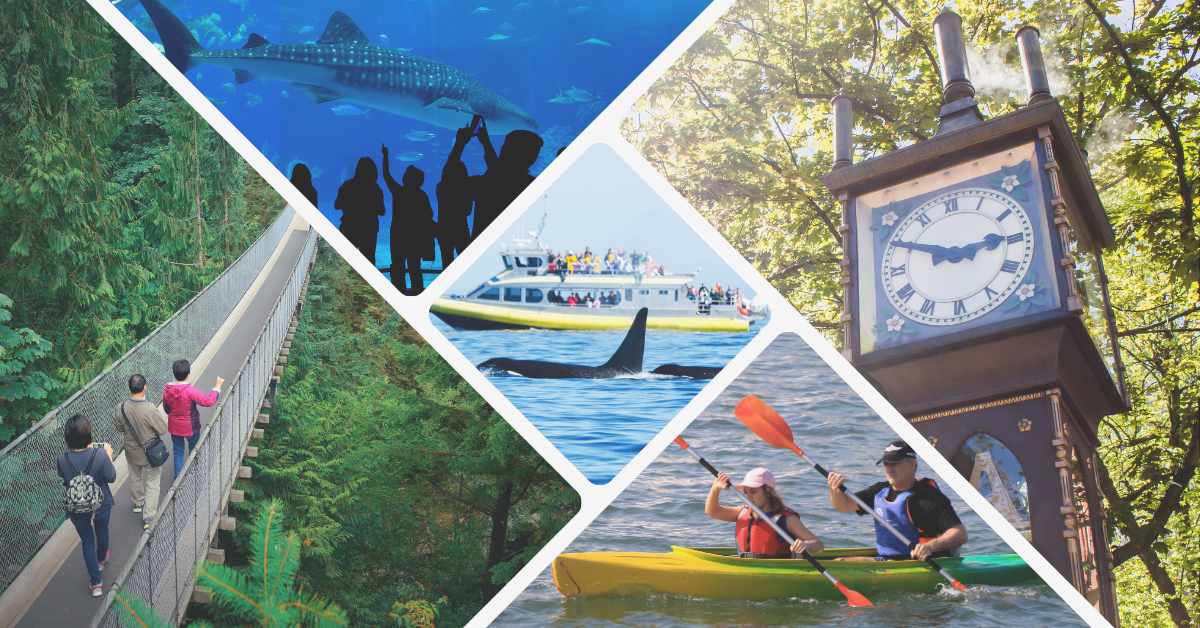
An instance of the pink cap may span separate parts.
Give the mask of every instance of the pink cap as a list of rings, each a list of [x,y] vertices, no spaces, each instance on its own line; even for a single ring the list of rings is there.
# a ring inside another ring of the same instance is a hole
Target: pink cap
[[[740,488],[745,487],[756,488],[764,485],[771,486],[773,489],[775,485],[775,480],[772,472],[768,469],[760,467],[752,470],[748,472],[743,481],[737,485]]]

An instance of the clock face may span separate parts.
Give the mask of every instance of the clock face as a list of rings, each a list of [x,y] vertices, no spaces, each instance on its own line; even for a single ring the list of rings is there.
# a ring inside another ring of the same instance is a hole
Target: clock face
[[[853,318],[859,355],[934,340],[941,336],[1004,323],[1060,307],[1048,198],[1039,148],[1033,142],[953,165],[855,197],[853,202],[854,260],[856,307]]]
[[[1020,288],[1033,259],[1034,233],[1030,219],[1022,207],[1007,194],[985,188],[962,188],[933,197],[903,217],[885,214],[883,222],[899,222],[885,242],[879,271],[880,283],[888,300],[899,314],[917,323],[941,326],[957,325],[976,319],[994,309]]]

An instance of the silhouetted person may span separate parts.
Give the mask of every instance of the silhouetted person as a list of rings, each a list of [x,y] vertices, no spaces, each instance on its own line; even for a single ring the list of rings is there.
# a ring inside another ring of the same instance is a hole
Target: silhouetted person
[[[474,134],[469,126],[458,130],[455,146],[448,157],[442,172],[441,180],[434,190],[439,203],[436,235],[441,253],[443,271],[454,260],[456,251],[459,256],[471,242],[471,235],[467,217],[473,212],[473,199],[469,185],[467,169],[461,161],[461,152]]]
[[[386,211],[382,190],[377,183],[378,173],[375,163],[369,157],[362,157],[357,164],[354,177],[342,183],[334,204],[335,209],[342,210],[343,214],[339,229],[348,240],[374,265],[379,225],[378,217],[384,215]]]
[[[527,171],[536,161],[544,141],[537,134],[526,130],[516,130],[508,134],[498,157],[488,135],[485,122],[477,135],[483,147],[487,169],[484,174],[471,177],[469,186],[475,202],[474,219],[472,230],[472,240],[479,236],[535,178]],[[458,135],[451,156],[460,155],[471,136],[464,133]]]
[[[312,184],[312,177],[311,172],[307,166],[302,163],[298,163],[293,167],[290,181],[311,203],[315,208],[317,205],[317,192],[315,188]]]
[[[391,176],[387,148],[382,145],[383,163],[383,175],[392,197],[392,217],[390,229],[390,242],[392,261],[391,279],[394,286],[403,293],[414,296],[423,292],[423,279],[421,264],[423,258],[432,261],[434,257],[434,230],[433,211],[427,195],[421,188],[424,182],[424,172],[414,166],[408,166],[402,177],[402,186]],[[404,274],[408,272],[410,289],[405,291]]]

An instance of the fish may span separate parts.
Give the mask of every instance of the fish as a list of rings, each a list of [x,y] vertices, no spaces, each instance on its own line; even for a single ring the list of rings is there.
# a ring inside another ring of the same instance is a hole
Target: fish
[[[417,141],[422,142],[431,140],[436,137],[434,133],[427,131],[420,131],[414,130],[409,133],[402,136],[412,141]]]
[[[513,10],[518,11],[525,11],[533,8],[534,5],[532,3],[525,2],[517,4],[513,8]]]
[[[536,34],[529,37],[523,38],[522,41],[526,42],[530,42],[537,38],[539,34]]]
[[[377,37],[380,42],[380,45],[384,47],[390,47],[390,40],[386,34],[381,34]]]
[[[590,38],[586,40],[574,45],[578,46],[581,45],[590,44],[601,45],[610,47],[613,45],[609,43],[596,38]]]
[[[249,107],[253,107],[263,102],[262,97],[256,94],[249,92],[245,93],[246,105]]]
[[[196,75],[196,79],[197,81],[202,80],[202,75],[201,73],[197,73]]]
[[[572,90],[568,90],[564,93],[569,96],[577,102],[590,102],[596,97],[588,91],[572,86]]]
[[[289,98],[289,93],[285,90],[281,90],[280,93],[280,97],[283,98]]]
[[[503,34],[494,34],[485,38],[485,39],[491,41],[499,41],[507,39],[511,36]]]
[[[206,97],[212,104],[219,108],[225,104],[226,104],[226,100],[215,98],[210,97]]]
[[[209,39],[206,46],[211,47],[215,45],[217,41],[217,37],[214,36]]]
[[[163,45],[159,43],[153,43],[154,47],[161,53],[165,55],[166,53],[165,49]]]
[[[512,24],[508,23],[504,23],[499,26],[498,30],[503,31],[513,31],[518,30]]]
[[[548,100],[547,102],[555,104],[573,104],[577,102],[575,99],[565,94],[560,91],[557,96]]]
[[[402,52],[409,52],[413,50],[413,48],[398,48],[396,49]]]
[[[310,167],[310,172],[313,179],[319,178],[320,174],[324,171],[316,165]]]
[[[245,39],[244,35],[239,32],[230,39],[230,43],[234,43],[235,44],[240,42]]]
[[[221,86],[224,90],[230,93],[236,93],[236,85],[227,82]]]
[[[478,114],[488,120],[489,131],[498,136],[518,129],[535,130],[538,122],[528,113],[457,68],[407,52],[375,45],[348,15],[340,11],[333,12],[317,44],[273,44],[257,33],[252,33],[244,47],[230,50],[206,50],[188,32],[183,23],[158,0],[142,0],[142,4],[153,21],[168,59],[181,73],[206,64],[233,70],[236,84],[263,78],[282,81],[306,93],[311,102],[319,104],[337,100],[399,115],[447,129],[463,128]]]
[[[471,12],[471,14],[484,14],[489,13],[494,10],[486,7],[480,6]]]
[[[253,26],[258,20],[257,14],[250,14],[246,20],[246,24]]]
[[[334,114],[344,116],[362,115],[366,116],[369,110],[361,110],[351,105],[339,105],[331,108]]]
[[[568,9],[567,13],[571,15],[581,14],[586,12],[590,10],[590,7],[583,6],[579,6]]]
[[[299,29],[298,34],[303,35],[315,31],[315,26],[307,25]]]
[[[414,151],[405,151],[396,155],[395,158],[400,161],[410,162],[419,160],[423,157],[422,153]]]
[[[282,29],[281,28],[280,26],[275,24],[271,24],[266,26],[267,29],[278,31]]]

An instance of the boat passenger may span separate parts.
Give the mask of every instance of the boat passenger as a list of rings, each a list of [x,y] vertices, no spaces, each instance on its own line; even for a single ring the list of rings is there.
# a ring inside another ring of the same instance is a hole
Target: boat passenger
[[[854,493],[864,502],[870,505],[894,527],[911,540],[916,540],[918,544],[912,551],[893,534],[876,521],[875,526],[878,557],[845,557],[837,560],[898,560],[934,558],[956,555],[959,548],[968,540],[966,530],[947,496],[943,494],[931,478],[916,479],[917,458],[912,448],[902,440],[889,443],[877,464],[883,463],[886,480]],[[860,515],[867,514],[845,493],[839,490],[844,481],[844,476],[832,471],[828,477],[831,504],[840,512],[856,512]]]
[[[575,307],[578,305],[579,301],[578,297],[576,293],[572,293],[570,297],[568,298],[567,302],[570,307]]]
[[[816,553],[824,549],[822,541],[813,533],[805,527],[797,513],[786,506],[775,490],[775,478],[769,469],[759,467],[750,471],[737,487],[742,490],[746,497],[793,537],[794,541],[790,546],[769,524],[762,520],[747,506],[736,507],[724,506],[719,503],[721,490],[730,486],[729,477],[723,472],[718,474],[711,487],[705,505],[705,513],[715,519],[736,523],[735,536],[739,558],[796,558],[805,550]]]

